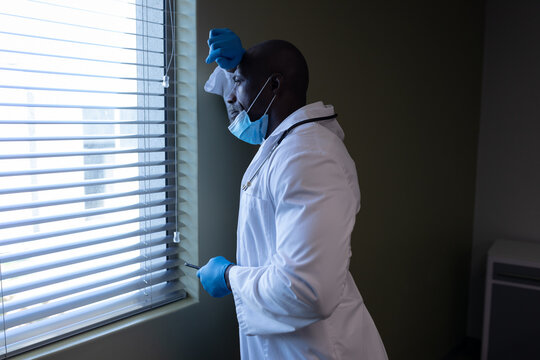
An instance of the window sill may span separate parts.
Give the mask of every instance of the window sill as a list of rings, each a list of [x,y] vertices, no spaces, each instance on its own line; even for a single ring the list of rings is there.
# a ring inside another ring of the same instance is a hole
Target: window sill
[[[138,314],[98,328],[71,337],[15,356],[9,359],[17,360],[38,359],[46,356],[50,356],[56,353],[76,346],[83,343],[100,338],[121,330],[161,317],[168,316],[171,314],[184,309],[198,303],[198,299],[188,295],[186,298],[164,306]]]

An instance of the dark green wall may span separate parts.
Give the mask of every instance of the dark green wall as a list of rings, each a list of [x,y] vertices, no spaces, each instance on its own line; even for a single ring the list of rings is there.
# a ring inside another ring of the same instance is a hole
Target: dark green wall
[[[234,259],[236,222],[240,178],[254,151],[228,134],[223,103],[215,96],[204,93],[201,88],[213,67],[203,63],[207,51],[206,36],[211,27],[229,27],[238,33],[246,47],[270,38],[286,39],[296,44],[307,58],[311,73],[309,101],[322,100],[335,106],[346,133],[346,143],[357,166],[362,194],[362,207],[352,241],[353,246],[352,273],[378,327],[391,359],[439,359],[465,336],[467,287],[471,244],[476,150],[480,100],[483,6],[480,1],[307,1],[199,0],[197,9],[198,53],[199,184],[200,262],[219,254]],[[238,338],[232,298],[214,300],[202,292],[200,303],[170,316],[132,327],[58,354],[49,359],[147,359],[234,359],[238,353]],[[161,356],[150,356],[150,352],[157,349]]]
[[[229,27],[238,33],[246,47],[270,38],[283,38],[295,43],[308,59],[311,75],[309,101],[322,100],[335,106],[346,133],[346,144],[357,165],[362,195],[362,207],[352,241],[353,247],[352,271],[358,286],[379,329],[391,359],[439,359],[461,341],[465,334],[468,278],[472,231],[475,167],[480,98],[483,15],[483,4],[479,1],[434,2],[430,1],[263,1],[199,1],[199,37],[212,27]],[[203,65],[200,74],[210,73]]]

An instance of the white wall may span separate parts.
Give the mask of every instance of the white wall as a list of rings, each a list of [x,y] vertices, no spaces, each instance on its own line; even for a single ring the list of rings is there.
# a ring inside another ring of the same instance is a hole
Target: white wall
[[[483,86],[478,153],[476,195],[469,301],[468,335],[480,338],[481,334],[484,294],[486,255],[487,250],[496,239],[520,240],[540,242],[540,1],[534,0],[488,0],[486,4]]]

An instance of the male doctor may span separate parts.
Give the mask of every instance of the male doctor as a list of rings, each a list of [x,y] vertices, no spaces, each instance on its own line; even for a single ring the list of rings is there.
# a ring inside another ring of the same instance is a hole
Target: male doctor
[[[351,254],[350,237],[360,205],[360,195],[355,166],[343,143],[344,133],[337,121],[333,107],[319,102],[306,105],[306,94],[308,86],[308,69],[305,59],[298,49],[286,41],[274,40],[263,42],[245,51],[238,37],[229,29],[215,29],[210,32],[208,63],[216,61],[219,66],[206,84],[205,89],[223,96],[227,103],[231,133],[241,140],[261,145],[242,179],[237,234],[237,265],[221,257],[212,258],[197,274],[205,290],[217,298],[233,293],[239,325],[241,354],[243,359],[360,359],[371,360],[388,359],[377,330],[348,269]]]

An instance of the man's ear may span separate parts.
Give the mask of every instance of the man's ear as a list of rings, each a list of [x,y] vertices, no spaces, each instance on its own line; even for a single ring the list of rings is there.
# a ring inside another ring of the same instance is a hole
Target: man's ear
[[[276,73],[271,75],[270,85],[271,89],[274,94],[277,94],[281,87],[282,87],[284,78],[283,79],[283,75],[279,73]]]

